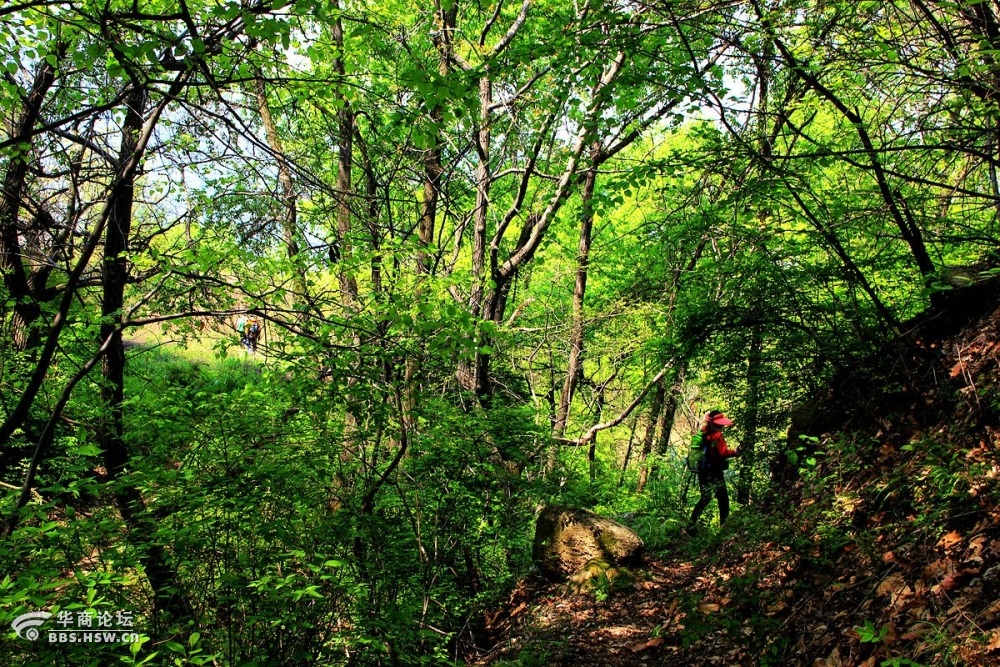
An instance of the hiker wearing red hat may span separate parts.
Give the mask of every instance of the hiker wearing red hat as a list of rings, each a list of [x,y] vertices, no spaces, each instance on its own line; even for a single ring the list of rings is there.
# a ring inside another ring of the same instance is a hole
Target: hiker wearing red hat
[[[734,424],[721,411],[713,410],[707,414],[701,430],[705,449],[703,460],[697,472],[700,491],[700,497],[694,508],[687,530],[690,534],[696,531],[698,518],[710,503],[713,495],[717,501],[721,526],[729,516],[729,498],[723,472],[728,468],[728,459],[739,456],[740,452],[730,449],[722,433],[723,428]]]

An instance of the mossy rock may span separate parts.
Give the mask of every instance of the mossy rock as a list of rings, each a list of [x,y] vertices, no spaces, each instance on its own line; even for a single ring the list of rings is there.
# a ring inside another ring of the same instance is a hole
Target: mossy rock
[[[586,510],[563,506],[553,506],[542,509],[537,519],[533,548],[533,560],[547,577],[558,580],[564,580],[580,572],[593,561],[605,561],[614,566],[634,564],[640,560],[644,547],[642,539],[632,530],[620,523]]]
[[[571,595],[601,591],[607,594],[613,591],[621,591],[630,589],[635,585],[636,575],[628,568],[623,566],[615,565],[604,559],[595,559],[590,561],[579,571],[569,578],[564,590],[566,595]]]

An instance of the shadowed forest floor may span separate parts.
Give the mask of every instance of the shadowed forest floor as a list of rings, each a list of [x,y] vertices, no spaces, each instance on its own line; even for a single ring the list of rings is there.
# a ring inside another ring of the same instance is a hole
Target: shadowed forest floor
[[[628,584],[569,596],[563,586],[535,579],[524,579],[507,604],[486,619],[495,641],[489,651],[469,661],[479,665],[625,666],[634,665],[801,665],[806,667],[964,665],[977,667],[1000,664],[1000,312],[996,284],[954,299],[952,308],[912,323],[906,335],[864,367],[850,369],[808,412],[808,423],[792,426],[805,435],[796,470],[772,470],[779,492],[759,509],[737,511],[722,531],[691,538],[667,535]]]
[[[473,663],[603,667],[638,665],[732,665],[787,664],[832,667],[847,665],[922,665],[939,664],[994,665],[1000,663],[1000,602],[995,597],[1000,549],[1000,514],[994,513],[963,535],[953,530],[919,553],[885,551],[879,559],[868,558],[852,543],[843,544],[835,561],[823,568],[791,546],[772,543],[749,545],[739,530],[685,548],[703,547],[706,552],[693,560],[680,555],[647,561],[635,582],[623,590],[612,590],[603,601],[593,594],[567,595],[564,586],[537,579],[523,581],[506,607],[491,618],[498,644]],[[863,643],[867,627],[872,635]]]

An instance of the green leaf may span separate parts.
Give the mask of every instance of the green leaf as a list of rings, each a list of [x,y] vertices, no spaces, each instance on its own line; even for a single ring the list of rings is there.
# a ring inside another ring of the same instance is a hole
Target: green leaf
[[[175,641],[170,640],[162,644],[168,649],[176,653],[184,654],[186,651],[185,647],[181,644]]]

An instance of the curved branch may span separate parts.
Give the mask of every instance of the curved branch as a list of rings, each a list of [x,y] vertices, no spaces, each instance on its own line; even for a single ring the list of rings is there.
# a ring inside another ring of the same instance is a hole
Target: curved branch
[[[635,398],[620,414],[610,421],[596,424],[578,439],[554,438],[555,441],[565,444],[576,446],[582,446],[592,441],[600,431],[615,427],[623,423],[641,403],[652,387],[658,383],[672,367],[674,362],[670,359],[657,374],[640,392]]]

